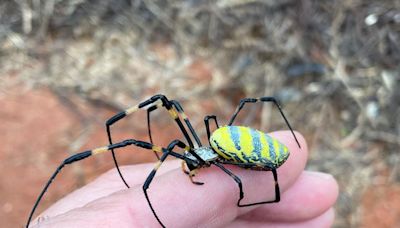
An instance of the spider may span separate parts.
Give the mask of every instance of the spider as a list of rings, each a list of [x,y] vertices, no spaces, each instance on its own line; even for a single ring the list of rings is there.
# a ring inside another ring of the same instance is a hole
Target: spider
[[[55,171],[46,184],[37,199],[32,209],[27,222],[26,227],[30,224],[33,215],[43,196],[52,182],[64,166],[68,165],[91,156],[111,151],[115,165],[120,176],[126,187],[129,187],[119,168],[114,149],[125,147],[131,145],[150,150],[154,152],[158,159],[157,162],[145,181],[143,187],[144,194],[150,208],[156,219],[161,226],[165,227],[151,204],[147,191],[157,171],[169,155],[182,160],[182,170],[188,175],[191,182],[197,185],[201,185],[204,183],[193,180],[193,178],[199,169],[209,167],[213,165],[219,168],[231,177],[237,183],[239,190],[239,198],[237,202],[237,207],[245,207],[260,204],[276,203],[280,201],[280,193],[278,181],[277,168],[283,164],[287,159],[289,155],[288,148],[277,140],[267,134],[249,127],[233,125],[235,119],[246,103],[267,102],[272,102],[276,106],[291,132],[299,148],[301,148],[300,144],[294,133],[277,100],[273,97],[247,98],[242,99],[229,121],[227,125],[219,126],[216,115],[208,115],[204,119],[209,146],[203,146],[198,136],[179,102],[175,100],[170,100],[164,95],[155,95],[148,99],[111,117],[106,123],[106,129],[109,141],[109,145],[91,150],[84,151],[73,155],[64,160]],[[261,171],[271,171],[275,182],[275,200],[257,202],[245,204],[240,202],[244,197],[241,179],[225,167],[224,164],[236,165],[242,168]],[[116,143],[112,143],[111,130],[111,126],[118,121],[142,109],[147,109],[147,125],[150,142],[142,141],[133,139],[129,139]],[[166,109],[177,124],[185,139],[186,143],[178,139],[174,140],[165,148],[153,144],[150,125],[150,115],[152,111],[162,107]],[[209,121],[213,119],[217,128],[211,134]],[[174,152],[175,147],[183,149],[183,153]],[[195,146],[190,135],[195,139],[196,144]],[[190,133],[186,129],[181,119],[183,120]],[[185,165],[190,170],[186,171]]]

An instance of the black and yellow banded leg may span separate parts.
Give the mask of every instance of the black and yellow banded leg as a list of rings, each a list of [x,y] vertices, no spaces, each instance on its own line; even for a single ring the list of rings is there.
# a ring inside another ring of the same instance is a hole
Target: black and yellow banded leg
[[[157,109],[157,106],[155,105],[150,107],[147,110],[147,122],[148,134],[150,142],[151,143],[153,144],[153,141],[151,131],[150,114],[153,111]],[[156,151],[153,151],[158,160],[160,160],[160,157]]]
[[[218,125],[217,117],[214,115],[207,115],[204,119],[205,124],[206,128],[207,136],[209,142],[211,133],[210,129],[209,120],[212,119],[214,120],[218,130],[219,126],[219,123]]]
[[[201,142],[198,136],[189,120],[187,115],[185,114],[183,109],[179,102],[175,100],[171,100],[170,102],[173,107],[177,112],[179,117],[183,119],[186,125],[189,129],[197,144],[200,148],[202,146]],[[151,129],[150,116],[151,112],[157,109],[159,107],[155,105],[153,105],[147,109],[147,122],[149,139],[152,144],[153,142],[153,137],[152,139]],[[158,160],[161,158],[159,156],[156,152],[155,154]]]
[[[48,181],[40,194],[37,199],[32,209],[27,222],[26,227],[28,227],[32,219],[34,213],[36,209],[50,185],[61,170],[65,166],[84,159],[94,155],[100,154],[105,152],[112,151],[115,149],[125,147],[131,145],[147,149],[164,153],[167,151],[166,149],[149,143],[148,142],[140,141],[132,139],[128,139],[121,142],[102,147],[97,148],[92,150],[89,150],[75,154],[69,157],[62,162],[53,174]],[[180,159],[186,159],[182,154],[176,153],[170,150],[168,154]],[[185,144],[180,144],[176,146],[180,146],[182,148],[189,149]]]
[[[173,119],[174,119],[188,143],[191,148],[193,148],[193,143],[182,123],[179,118],[177,111],[173,107],[171,103],[166,96],[162,95],[155,95],[149,99],[142,102],[137,105],[127,109],[115,115],[106,121],[106,129],[110,145],[112,143],[111,130],[111,125],[112,125],[123,118],[134,113],[139,110],[147,107],[153,104],[152,109],[159,107],[165,107]],[[130,187],[124,178],[120,170],[114,151],[112,149],[112,156],[119,175],[128,189]],[[202,159],[196,155],[193,155],[197,158],[202,161]]]
[[[172,105],[175,107],[178,112],[178,113],[184,121],[187,127],[188,127],[198,146],[199,147],[201,147],[202,146],[201,141],[194,129],[191,123],[190,122],[188,117],[185,113],[183,109],[183,108],[179,102],[175,100],[171,100]]]
[[[300,148],[301,148],[300,144],[297,138],[294,133],[292,128],[282,110],[277,100],[273,97],[261,97],[259,98],[245,98],[241,100],[239,104],[231,118],[228,124],[228,126],[231,126],[233,123],[238,114],[247,102],[248,103],[255,103],[259,101],[262,102],[273,102],[277,107],[281,115],[285,121],[299,147]]]
[[[185,145],[182,141],[178,140],[174,140],[168,145],[167,149],[165,149],[160,159],[156,164],[153,169],[150,173],[145,182],[143,186],[143,189],[146,199],[153,214],[159,223],[162,227],[166,227],[165,226],[161,221],[157,215],[152,205],[148,195],[147,191],[157,171],[168,156],[174,154],[173,149],[177,146],[181,148],[185,148],[190,149],[189,147]],[[186,159],[184,158],[180,158],[184,160]]]
[[[240,207],[245,207],[262,204],[275,203],[280,201],[280,191],[278,181],[276,168],[271,170],[273,174],[274,179],[275,191],[275,199],[270,201],[263,201],[254,203],[244,204],[240,204],[241,201],[244,197],[244,195],[242,183],[239,177],[238,177],[229,170],[227,169],[222,165],[218,163],[212,163],[215,165],[234,179],[234,181],[238,184],[239,190],[239,199],[237,202],[237,206]]]

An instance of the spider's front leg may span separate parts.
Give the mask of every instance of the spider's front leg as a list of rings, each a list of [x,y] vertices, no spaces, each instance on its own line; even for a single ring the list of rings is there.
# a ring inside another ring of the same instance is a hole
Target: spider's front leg
[[[186,127],[188,127],[192,135],[196,142],[198,147],[201,147],[202,145],[200,139],[194,129],[192,125],[179,102],[175,100],[170,100],[172,101],[169,101],[172,107],[173,108],[177,111],[178,117],[183,119],[186,125]],[[155,111],[160,106],[154,105],[147,109],[147,123],[149,139],[152,144],[153,142],[151,131],[150,116],[151,112]],[[156,155],[159,161],[159,159],[160,159],[157,153]],[[172,116],[175,118],[175,117],[173,114]]]
[[[185,150],[189,150],[191,149],[182,142],[183,141],[178,140],[174,140],[168,145],[167,149],[164,149],[159,161],[158,161],[153,169],[150,173],[145,182],[143,186],[143,189],[146,199],[153,214],[159,223],[162,227],[166,227],[165,226],[157,215],[152,205],[148,195],[147,191],[157,171],[160,167],[167,157],[173,153],[173,149],[177,146],[181,148],[185,148]],[[183,157],[177,157],[185,161],[187,158]]]
[[[97,148],[92,150],[89,150],[75,154],[65,159],[59,166],[50,178],[41,192],[38,197],[31,211],[27,221],[26,227],[28,228],[31,221],[34,213],[36,209],[41,201],[44,195],[53,181],[63,168],[67,165],[74,163],[92,156],[93,155],[97,155],[105,152],[112,151],[115,149],[125,147],[131,145],[136,146],[141,148],[155,151],[160,152],[164,152],[167,150],[161,147],[146,142],[132,139],[128,139],[121,142],[102,147]],[[170,150],[168,154],[180,159],[186,159],[183,155],[174,152]],[[186,145],[181,143],[178,143],[176,145],[186,150],[190,149]]]
[[[179,118],[179,114],[183,114],[186,117],[181,106],[176,102],[172,102],[168,100],[166,96],[162,95],[155,95],[148,99],[115,115],[106,121],[106,129],[110,145],[112,143],[111,130],[111,126],[118,121],[132,114],[141,109],[148,109],[148,117],[149,119],[150,112],[160,107],[166,108],[170,115],[175,121],[189,145],[192,149],[194,147],[193,143],[189,135],[184,126]],[[122,174],[119,167],[114,150],[111,150],[114,162],[120,177],[128,189],[129,186]],[[189,121],[185,118],[184,118],[186,123],[192,132],[192,129]],[[148,121],[150,138],[152,142],[151,133],[150,129],[149,120]],[[197,159],[201,160],[202,159],[195,154],[193,154]],[[158,155],[155,156],[159,157]]]

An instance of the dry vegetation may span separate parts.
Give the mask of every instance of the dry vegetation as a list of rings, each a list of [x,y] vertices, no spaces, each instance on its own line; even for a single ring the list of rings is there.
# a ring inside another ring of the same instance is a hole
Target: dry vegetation
[[[48,87],[70,108],[78,112],[71,97],[79,97],[94,105],[116,110],[135,103],[156,92],[181,100],[197,125],[201,125],[202,117],[206,114],[198,105],[211,99],[217,103],[211,110],[227,117],[240,98],[272,94],[282,101],[293,125],[308,138],[311,154],[308,168],[333,173],[340,183],[341,193],[337,208],[336,227],[355,227],[361,225],[361,198],[365,189],[380,185],[397,185],[400,181],[399,161],[400,107],[400,2],[395,0],[377,1],[346,0],[342,1],[297,0],[274,1],[249,0],[189,1],[68,0],[62,1],[19,0],[14,2],[4,1],[0,2],[0,93],[5,96],[8,87],[22,83],[30,87]],[[263,107],[261,121],[263,128],[278,128],[273,123],[276,119],[269,107]],[[79,113],[86,121],[95,115]]]

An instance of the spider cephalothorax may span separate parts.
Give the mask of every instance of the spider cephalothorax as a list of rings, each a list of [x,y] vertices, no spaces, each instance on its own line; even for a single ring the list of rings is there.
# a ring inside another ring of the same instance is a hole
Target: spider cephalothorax
[[[273,97],[250,98],[242,99],[239,105],[226,126],[219,127],[217,119],[214,115],[206,116],[204,120],[209,141],[209,146],[203,146],[198,136],[178,101],[168,100],[166,96],[162,95],[156,95],[148,99],[111,117],[106,123],[106,128],[109,141],[109,145],[75,154],[65,159],[48,181],[39,196],[33,207],[28,219],[26,227],[28,227],[35,211],[44,194],[56,176],[64,166],[97,154],[111,151],[116,167],[121,178],[125,185],[129,187],[120,170],[115,154],[114,149],[125,147],[131,145],[154,151],[155,155],[159,160],[147,178],[143,186],[144,194],[153,214],[161,226],[165,227],[157,215],[152,205],[148,196],[147,191],[157,171],[168,156],[172,156],[182,160],[182,169],[188,175],[193,184],[202,185],[203,183],[194,181],[193,177],[199,169],[214,165],[229,175],[238,185],[240,192],[237,204],[240,207],[244,207],[259,204],[274,203],[280,201],[280,194],[278,181],[278,177],[276,169],[286,161],[289,155],[288,148],[277,140],[267,134],[249,127],[233,125],[235,118],[246,103],[265,102],[273,102],[277,107],[293,135],[299,147],[301,147],[290,125],[278,103]],[[224,164],[229,164],[248,169],[264,171],[272,171],[275,183],[275,200],[264,201],[246,204],[241,204],[244,195],[240,178],[224,167]],[[128,139],[117,143],[112,143],[111,130],[111,125],[127,116],[132,114],[141,109],[147,110],[147,121],[149,137],[149,142],[132,139]],[[167,109],[170,115],[174,120],[180,129],[187,143],[180,140],[174,140],[165,148],[153,144],[150,123],[150,113],[158,108],[163,108]],[[217,128],[214,132],[210,132],[209,120],[214,120]],[[183,153],[176,152],[175,147],[183,149]],[[190,171],[186,171],[185,164],[189,170]],[[193,142],[192,139],[196,141],[196,146]],[[190,135],[187,130],[189,128]]]

